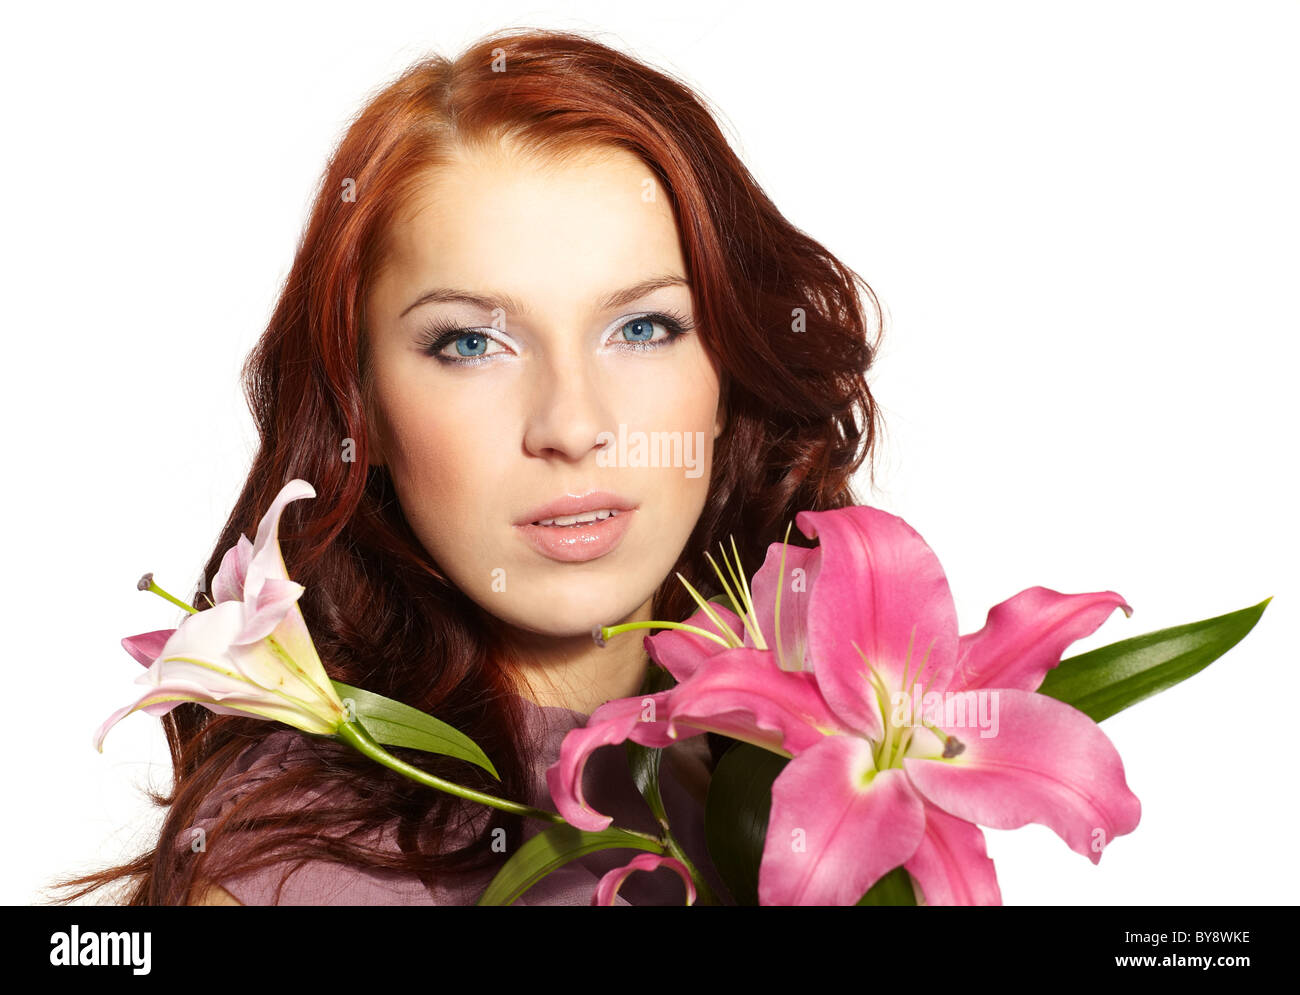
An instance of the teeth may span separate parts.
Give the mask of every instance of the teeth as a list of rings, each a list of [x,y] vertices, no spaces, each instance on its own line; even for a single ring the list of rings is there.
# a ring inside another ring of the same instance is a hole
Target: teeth
[[[612,509],[601,509],[595,511],[569,516],[564,516],[541,520],[532,524],[547,526],[549,525],[566,526],[578,524],[584,524],[606,519],[606,518],[617,515],[619,511]]]

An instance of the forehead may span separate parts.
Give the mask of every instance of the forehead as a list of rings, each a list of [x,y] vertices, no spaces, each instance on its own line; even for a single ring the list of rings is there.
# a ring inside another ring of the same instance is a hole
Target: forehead
[[[540,159],[504,145],[475,150],[458,149],[450,163],[431,170],[402,209],[389,235],[389,255],[383,279],[393,293],[409,295],[433,284],[476,290],[495,290],[517,295],[543,306],[590,300],[650,276],[672,273],[686,276],[678,229],[667,195],[649,168],[631,152],[611,147],[578,150],[558,159]]]

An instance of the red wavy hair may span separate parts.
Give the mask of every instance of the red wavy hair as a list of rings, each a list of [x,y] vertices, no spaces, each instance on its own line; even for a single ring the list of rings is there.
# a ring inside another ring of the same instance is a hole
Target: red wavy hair
[[[244,487],[207,561],[204,577],[214,577],[223,553],[255,525],[285,482],[297,476],[313,483],[318,498],[289,504],[280,523],[281,546],[292,577],[306,587],[300,606],[331,677],[410,703],[457,725],[485,748],[502,776],[499,784],[469,765],[415,751],[394,751],[414,765],[505,797],[523,798],[529,766],[511,693],[515,686],[509,649],[496,643],[489,617],[444,577],[405,521],[385,468],[368,466],[367,441],[371,400],[362,309],[368,278],[382,266],[389,223],[455,145],[509,141],[546,158],[596,146],[614,146],[638,155],[666,190],[678,221],[701,337],[720,365],[729,418],[716,446],[707,504],[675,568],[707,594],[717,590],[703,553],[733,535],[748,571],[756,569],[797,511],[857,505],[849,480],[874,448],[879,415],[865,379],[875,353],[863,301],[880,317],[876,296],[861,278],[782,216],[730,148],[706,105],[687,85],[587,36],[546,30],[516,29],[483,37],[453,61],[436,55],[418,62],[373,96],[351,124],[325,170],[292,266],[268,326],[243,367],[244,389],[261,438]],[[249,746],[283,727],[183,704],[163,718],[175,770],[171,793],[151,797],[169,809],[156,846],[129,863],[59,883],[69,902],[111,882],[127,885],[127,904],[184,904],[199,885],[282,861],[327,859],[433,877],[487,866],[503,858],[485,844],[493,828],[505,828],[513,851],[522,829],[519,819],[491,809],[476,843],[456,850],[442,845],[457,816],[454,800],[395,775],[332,740],[303,736],[306,758],[248,794],[211,834],[234,842],[243,831],[275,832],[275,849],[232,845],[193,855],[181,836],[231,763]],[[282,802],[301,789],[339,787],[342,778],[356,788],[345,803],[286,812]],[[653,618],[686,619],[695,605],[672,574],[655,594]],[[356,842],[359,833],[395,823],[401,852],[376,851]],[[356,461],[339,459],[344,439],[356,440]],[[350,182],[356,199],[340,196]]]

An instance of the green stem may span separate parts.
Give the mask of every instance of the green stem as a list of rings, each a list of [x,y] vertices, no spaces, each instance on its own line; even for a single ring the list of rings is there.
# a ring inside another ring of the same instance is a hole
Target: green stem
[[[483,804],[494,808],[556,824],[567,825],[567,821],[557,813],[529,806],[497,797],[445,780],[402,761],[385,750],[358,722],[345,722],[340,725],[337,736],[363,754],[381,764],[417,782],[467,800]],[[658,839],[651,834],[618,827],[624,832],[658,843]]]
[[[381,764],[417,782],[459,797],[505,811],[559,824],[566,824],[566,820],[558,814],[496,797],[440,778],[403,761],[388,752],[358,723],[345,721],[339,727],[337,737],[363,754]]]
[[[661,841],[668,854],[681,862],[686,868],[695,884],[697,892],[697,905],[715,906],[720,904],[717,897],[689,858],[671,834],[666,829]]]

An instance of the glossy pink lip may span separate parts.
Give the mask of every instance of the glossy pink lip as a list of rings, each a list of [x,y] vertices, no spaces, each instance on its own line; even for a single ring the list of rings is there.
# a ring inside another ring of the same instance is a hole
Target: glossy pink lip
[[[543,555],[561,562],[582,562],[592,560],[605,555],[617,547],[630,526],[634,511],[621,511],[616,515],[586,524],[566,526],[544,526],[532,524],[514,526]]]
[[[582,495],[568,495],[532,510],[513,525],[540,554],[561,562],[584,562],[603,556],[617,547],[629,527],[637,504],[610,492],[597,491]],[[615,510],[617,514],[590,523],[566,526],[545,526],[533,524],[540,520],[584,513],[603,509]]]
[[[635,510],[637,504],[617,494],[606,491],[592,491],[582,495],[568,494],[532,509],[512,523],[518,526],[526,526],[544,519],[567,516],[603,509],[613,509],[621,512]]]

